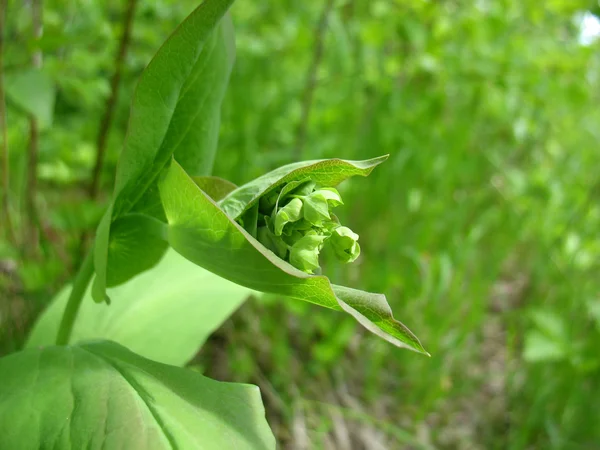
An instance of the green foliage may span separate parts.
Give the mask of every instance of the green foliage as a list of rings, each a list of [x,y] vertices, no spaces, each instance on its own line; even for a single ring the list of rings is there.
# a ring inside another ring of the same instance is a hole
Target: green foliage
[[[131,449],[155,449],[190,448],[223,449],[231,446],[242,449],[275,449],[275,442],[265,419],[259,391],[255,386],[216,382],[192,371],[154,362],[136,355],[120,345],[105,340],[75,346],[29,349],[0,359],[2,382],[0,386],[0,431],[2,435],[1,448],[38,449],[60,448],[65,449],[124,447]]]
[[[595,1],[403,2],[382,0],[333,2],[323,29],[316,30],[326,2],[264,2],[249,0],[236,3],[231,12],[236,27],[237,61],[224,102],[215,174],[241,186],[286,163],[340,157],[359,160],[390,152],[385,169],[373,172],[368,181],[343,183],[336,188],[346,204],[334,210],[341,223],[360,235],[361,255],[352,265],[340,265],[333,249],[321,251],[319,264],[332,282],[386,293],[388,302],[420,334],[433,358],[421,358],[389,347],[361,329],[353,318],[273,294],[246,304],[208,342],[194,360],[212,377],[260,384],[271,424],[282,449],[304,442],[311,448],[378,445],[389,448],[593,448],[600,439],[594,405],[600,402],[598,277],[600,213],[598,207],[599,39],[583,41],[579,22],[599,9]],[[99,201],[90,201],[85,194],[94,161],[99,125],[111,88],[125,2],[44,0],[44,34],[39,43],[31,38],[31,3],[8,2],[4,65],[6,81],[30,67],[32,51],[43,49],[43,70],[56,85],[53,125],[40,135],[38,202],[44,233],[38,258],[23,257],[20,249],[0,241],[0,352],[18,349],[34,317],[76,267],[81,233],[95,229],[109,199],[137,79],[169,33],[198,5],[196,0],[139,2],[107,147]],[[17,230],[21,228],[29,129],[23,110],[7,97],[12,202]],[[166,221],[155,183],[135,206],[135,212]],[[197,184],[216,201],[208,184]],[[323,52],[314,64],[319,41]]]
[[[47,128],[52,124],[55,98],[55,87],[53,82],[44,71],[31,69],[18,72],[14,72],[8,75],[6,81],[6,96],[10,100],[27,115],[34,117],[38,120],[40,127]]]
[[[182,366],[189,362],[211,333],[221,325],[223,321],[233,313],[251,293],[248,289],[238,286],[199,268],[170,250],[156,267],[137,276],[127,283],[108,290],[113,303],[109,306],[92,302],[90,290],[86,292],[69,342],[74,344],[94,339],[102,339],[114,341],[142,356],[162,363]],[[52,301],[40,317],[30,333],[26,346],[30,348],[52,345],[56,338],[61,317],[64,311],[71,287],[65,287]]]

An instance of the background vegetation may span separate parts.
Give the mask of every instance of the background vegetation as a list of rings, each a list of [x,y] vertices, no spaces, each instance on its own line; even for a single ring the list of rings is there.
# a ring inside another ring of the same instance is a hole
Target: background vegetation
[[[258,383],[275,433],[284,448],[347,448],[592,449],[600,442],[600,352],[600,157],[600,54],[598,41],[581,39],[581,20],[599,13],[596,2],[515,0],[483,1],[326,0],[313,2],[243,0],[232,7],[237,39],[237,58],[224,106],[220,146],[214,173],[241,184],[280,165],[297,160],[336,157],[363,159],[390,152],[390,160],[367,180],[353,180],[342,187],[344,222],[361,235],[362,258],[347,268],[326,260],[325,271],[335,281],[386,294],[397,316],[420,336],[432,359],[397,349],[364,332],[351,318],[306,304],[269,297],[247,301],[196,355],[193,365],[216,379]],[[31,0],[0,2],[5,15],[3,68],[9,185],[3,192],[3,218],[0,245],[0,355],[20,348],[34,319],[72,273],[109,197],[136,80],[154,51],[198,2],[194,0],[132,0],[117,2],[90,0]],[[106,148],[104,163],[94,179],[98,148]],[[122,47],[124,29],[131,31]]]

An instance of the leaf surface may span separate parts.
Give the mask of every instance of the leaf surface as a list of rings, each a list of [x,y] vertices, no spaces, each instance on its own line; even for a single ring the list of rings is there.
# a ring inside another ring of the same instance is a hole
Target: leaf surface
[[[246,288],[239,286],[198,267],[170,249],[156,267],[135,277],[127,283],[107,290],[113,302],[109,306],[92,302],[90,290],[85,295],[74,326],[70,343],[76,343],[92,339],[105,339],[114,341],[143,356],[159,362],[182,366],[192,359],[209,335],[225,321],[245,300],[253,292]],[[27,343],[27,347],[47,346],[55,342],[59,325],[70,291],[69,285],[59,292],[35,324]]]
[[[105,340],[79,345],[26,350],[0,359],[0,371],[2,378],[0,385],[0,432],[2,449],[62,449],[66,450],[118,448],[131,450],[200,449],[275,449],[274,439],[265,419],[259,391],[255,386],[214,381],[193,371],[166,365],[146,359],[117,344]]]
[[[194,181],[198,186],[201,189],[214,200],[217,201],[221,200],[231,192],[237,188],[237,186],[231,182],[222,178],[214,176],[195,176],[197,177],[192,177]]]

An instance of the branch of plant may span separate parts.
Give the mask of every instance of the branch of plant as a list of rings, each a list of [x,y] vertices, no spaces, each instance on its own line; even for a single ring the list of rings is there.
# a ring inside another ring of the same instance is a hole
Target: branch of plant
[[[25,241],[27,242],[26,252],[34,257],[39,248],[39,240],[38,227],[39,221],[36,202],[37,192],[37,174],[39,147],[40,129],[38,120],[35,116],[31,115],[29,121],[30,136],[28,150],[26,180],[25,203],[28,221],[27,222],[27,233]],[[42,0],[33,0],[31,4],[32,14],[33,38],[38,44],[43,32],[42,11]],[[38,48],[32,53],[32,65],[34,69],[39,70],[42,66],[42,51]]]
[[[130,41],[137,0],[129,0],[127,8],[123,20],[123,31],[115,61],[115,70],[111,80],[111,91],[106,103],[104,114],[101,121],[97,138],[96,153],[96,160],[93,172],[92,181],[89,190],[89,196],[93,199],[97,198],[99,191],[101,175],[105,157],[106,147],[107,140],[112,123],[119,93],[120,81]]]
[[[10,190],[9,161],[8,135],[7,131],[6,106],[4,88],[4,79],[3,75],[4,71],[4,32],[5,18],[7,6],[7,0],[0,0],[0,132],[2,136],[2,145],[0,150],[2,159],[2,201],[3,221],[9,241],[16,246],[16,236],[14,231],[9,194]]]
[[[115,69],[111,81],[111,87],[110,94],[106,102],[104,113],[101,120],[96,141],[96,158],[92,175],[92,179],[88,188],[88,195],[93,200],[97,199],[100,189],[100,182],[105,158],[106,146],[116,107],[120,88],[120,83],[127,51],[129,47],[137,3],[137,0],[129,0],[122,24],[123,30],[115,60]],[[90,232],[84,232],[80,238],[78,254],[75,260],[80,261],[88,249],[91,238]]]
[[[71,337],[74,323],[87,288],[94,272],[93,251],[89,251],[80,267],[73,284],[69,297],[59,328],[56,341],[56,345],[67,345]]]

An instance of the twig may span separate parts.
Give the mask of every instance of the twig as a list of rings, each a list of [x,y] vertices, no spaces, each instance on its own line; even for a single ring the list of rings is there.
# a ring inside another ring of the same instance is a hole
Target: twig
[[[0,0],[0,126],[2,137],[2,145],[1,149],[2,155],[2,209],[4,222],[7,236],[11,243],[16,246],[16,237],[14,232],[13,223],[11,215],[10,202],[9,163],[9,156],[5,98],[4,87],[4,79],[3,75],[4,69],[4,28],[7,5],[7,0]]]
[[[125,59],[130,40],[137,0],[129,0],[126,12],[123,21],[123,30],[115,63],[115,71],[111,80],[111,91],[106,103],[105,111],[101,121],[97,138],[96,155],[96,160],[93,172],[92,181],[89,190],[89,194],[92,199],[97,198],[100,185],[100,181],[104,160],[108,135],[111,126],[118,97],[120,82]]]
[[[37,192],[37,174],[39,147],[39,125],[37,117],[30,115],[29,119],[30,135],[28,151],[28,157],[26,183],[25,203],[28,217],[28,234],[26,238],[27,246],[30,253],[37,252],[39,245],[39,238],[38,234],[39,220],[37,212],[36,200]],[[35,39],[38,43],[43,33],[42,16],[42,0],[32,0],[32,13],[33,35]],[[36,49],[32,56],[32,64],[35,69],[41,69],[42,63],[42,53],[40,49]]]
[[[71,337],[74,324],[84,296],[87,288],[94,273],[93,251],[90,251],[85,258],[79,269],[74,281],[72,289],[60,323],[59,329],[56,340],[56,345],[67,345]]]
[[[335,0],[327,0],[325,4],[315,30],[315,41],[311,64],[310,64],[305,83],[300,121],[297,129],[295,151],[294,157],[296,161],[302,160],[304,148],[312,106],[314,94],[317,86],[317,72],[322,59],[324,48],[324,36],[328,21],[329,16]]]

